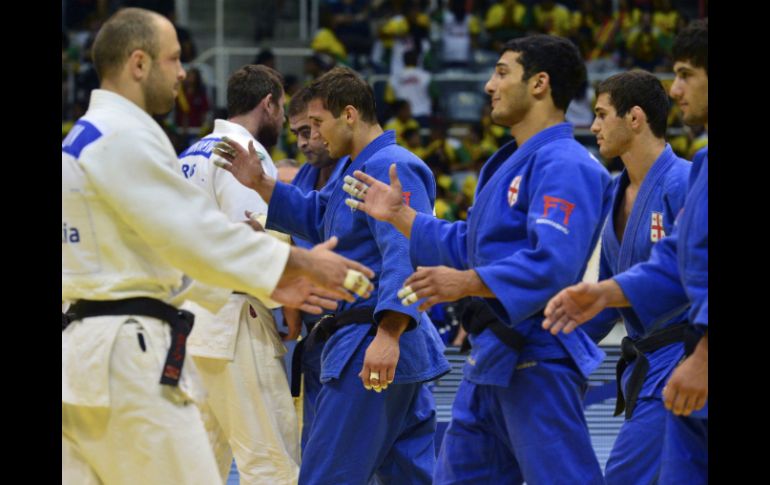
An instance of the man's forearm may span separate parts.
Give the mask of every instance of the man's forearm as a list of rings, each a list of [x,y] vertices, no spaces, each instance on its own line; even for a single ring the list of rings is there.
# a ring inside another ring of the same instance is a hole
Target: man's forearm
[[[608,279],[598,283],[600,289],[605,300],[605,307],[626,307],[630,306],[630,303],[623,292],[619,284],[613,279]]]
[[[251,188],[256,191],[265,202],[265,203],[269,203],[274,191],[276,184],[276,180],[264,173],[257,182]]]
[[[292,245],[290,248],[290,252],[279,283],[281,282],[290,280],[303,274],[310,265],[310,255],[308,250]]]
[[[408,315],[402,313],[391,311],[386,311],[383,316],[378,326],[378,333],[383,332],[395,338],[399,338],[402,333],[404,332],[408,325],[411,317]]]
[[[496,298],[496,295],[490,290],[479,276],[475,270],[467,270],[463,272],[466,278],[467,284],[467,294],[464,296],[472,296],[490,298]]]

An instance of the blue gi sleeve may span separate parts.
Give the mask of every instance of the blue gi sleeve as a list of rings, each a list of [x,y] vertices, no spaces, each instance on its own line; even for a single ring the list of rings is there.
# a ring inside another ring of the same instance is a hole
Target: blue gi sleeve
[[[610,332],[618,320],[623,319],[619,310],[615,308],[606,308],[593,318],[582,325],[581,327],[584,331],[593,341],[597,343],[604,339]],[[609,278],[613,275],[604,254],[603,253],[600,259],[599,281]]]
[[[496,297],[507,313],[507,322],[520,322],[542,310],[550,298],[563,288],[578,281],[587,263],[596,241],[611,198],[609,174],[597,163],[579,163],[572,159],[564,160],[572,154],[564,151],[564,155],[554,154],[553,158],[560,158],[560,163],[544,163],[531,178],[534,187],[530,196],[527,223],[528,248],[519,250],[488,265],[476,267],[476,272]],[[494,217],[513,217],[512,211]],[[501,246],[500,254],[506,254],[505,249]]]
[[[682,285],[677,263],[677,257],[676,250],[678,238],[678,225],[674,225],[673,233],[665,237],[653,246],[649,260],[634,266],[613,278],[620,287],[642,323],[649,328],[659,321],[667,320],[683,310],[689,304],[687,296]]]
[[[704,148],[695,155],[690,180],[690,190],[688,194],[687,210],[682,217],[687,219],[682,223],[684,253],[679,255],[680,271],[683,266],[684,276],[683,280],[691,305],[689,316],[690,322],[707,330],[708,325],[708,149]],[[685,222],[687,233],[684,234]]]
[[[420,316],[416,305],[404,307],[396,294],[408,276],[413,272],[409,257],[409,241],[390,224],[368,217],[367,221],[374,237],[382,257],[382,272],[380,276],[378,292],[378,300],[375,310],[375,320],[379,324],[383,311],[393,311],[408,315],[411,319],[407,329],[415,328]],[[432,175],[425,165],[421,166],[414,162],[396,160],[397,170],[410,206],[420,213],[429,214],[433,208],[430,193],[432,181]],[[388,169],[392,159],[367,163],[364,169],[368,174],[384,182],[389,183]],[[431,193],[435,194],[435,187]]]
[[[267,222],[267,229],[273,229],[296,236],[316,244],[323,242],[323,218],[328,200],[328,192],[311,191],[305,192],[295,186],[277,181],[268,207]]]
[[[443,265],[458,269],[467,269],[467,225],[465,221],[451,222],[436,218],[430,214],[418,214],[414,221],[410,238],[410,256],[413,266],[436,266]]]

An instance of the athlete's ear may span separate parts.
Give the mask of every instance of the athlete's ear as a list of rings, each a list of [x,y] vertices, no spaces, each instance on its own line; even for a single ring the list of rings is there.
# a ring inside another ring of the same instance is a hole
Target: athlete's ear
[[[633,106],[629,111],[627,117],[633,130],[637,131],[641,129],[645,126],[647,122],[647,118],[646,114],[641,107],[637,106]]]
[[[537,97],[544,95],[550,87],[550,77],[546,71],[535,73],[530,79],[530,85],[532,90],[532,94]]]
[[[134,80],[139,81],[145,79],[149,74],[151,66],[151,57],[146,52],[141,49],[134,49],[129,56],[128,60],[126,62],[126,66]]]
[[[351,105],[346,105],[342,113],[346,122],[349,124],[351,124],[358,120],[358,112],[355,107]]]

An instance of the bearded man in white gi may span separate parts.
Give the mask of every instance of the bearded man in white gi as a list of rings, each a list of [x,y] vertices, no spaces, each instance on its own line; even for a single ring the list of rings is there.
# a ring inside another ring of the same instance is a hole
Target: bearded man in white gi
[[[194,360],[207,392],[203,415],[223,480],[227,479],[234,454],[241,484],[271,483],[277,485],[296,483],[299,470],[299,425],[282,360],[286,350],[279,335],[270,308],[276,305],[249,295],[233,293],[224,307],[214,315],[188,301],[184,306],[195,313],[197,320],[188,342],[188,349]],[[196,142],[180,155],[181,171],[190,181],[207,191],[220,209],[234,222],[241,222],[249,217],[266,219],[267,205],[259,196],[239,183],[228,171],[217,168],[213,163],[213,146],[225,136],[245,146],[252,142],[261,159],[264,171],[277,178],[277,170],[265,147],[275,145],[284,121],[284,102],[283,79],[277,71],[262,65],[246,65],[235,71],[228,80],[227,99],[228,119],[215,119],[214,132]],[[301,322],[297,322],[289,337],[297,338]]]

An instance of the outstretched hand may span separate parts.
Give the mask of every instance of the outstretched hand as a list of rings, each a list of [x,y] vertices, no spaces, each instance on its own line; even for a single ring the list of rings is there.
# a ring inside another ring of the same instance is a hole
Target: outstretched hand
[[[251,139],[249,142],[248,151],[237,142],[227,137],[223,137],[221,141],[214,145],[213,153],[222,159],[213,159],[213,163],[217,166],[231,173],[239,182],[245,186],[258,191],[263,180],[266,175],[261,163],[262,157],[256,150]]]
[[[389,165],[390,186],[359,170],[353,172],[354,177],[346,176],[344,180],[343,190],[353,197],[345,200],[346,204],[352,208],[362,211],[379,221],[391,222],[395,216],[405,205],[402,200],[402,186],[397,174],[396,163]]]
[[[296,277],[289,279],[282,279],[271,294],[270,298],[286,307],[299,309],[305,312],[313,314],[321,314],[324,309],[333,310],[337,309],[337,301],[340,296],[336,293],[314,284],[305,277]]]
[[[307,265],[301,269],[314,283],[325,288],[337,296],[337,298],[352,302],[356,299],[353,293],[367,299],[374,287],[370,281],[375,275],[371,269],[355,261],[342,256],[332,251],[336,246],[338,241],[337,237],[333,237],[313,247],[307,254],[308,258]],[[292,249],[299,250],[294,247]]]
[[[566,333],[570,333],[581,324],[587,321],[596,315],[607,306],[606,298],[599,284],[583,282],[566,288],[561,291],[548,302],[544,312],[546,317],[542,325],[543,329],[548,330],[554,335],[562,331]]]
[[[397,295],[401,300],[402,305],[408,306],[422,299],[425,300],[418,306],[418,311],[426,311],[436,303],[455,301],[469,295],[468,290],[474,286],[473,282],[468,279],[476,275],[468,271],[464,271],[442,266],[420,267],[406,279],[403,286]]]

